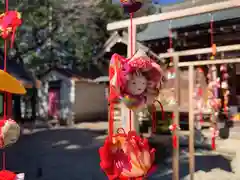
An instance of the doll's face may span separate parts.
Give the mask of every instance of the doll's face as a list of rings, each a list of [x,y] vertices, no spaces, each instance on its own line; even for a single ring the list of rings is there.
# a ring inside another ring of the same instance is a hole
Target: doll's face
[[[127,89],[128,93],[132,94],[133,95],[139,95],[141,94],[146,90],[147,86],[147,80],[143,75],[139,74],[133,74],[129,79],[127,83]]]

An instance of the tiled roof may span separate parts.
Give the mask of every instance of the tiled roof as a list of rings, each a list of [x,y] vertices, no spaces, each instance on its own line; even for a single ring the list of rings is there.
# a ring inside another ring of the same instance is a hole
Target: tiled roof
[[[161,21],[163,22],[158,22],[149,24],[147,28],[143,31],[137,34],[137,40],[142,41],[146,41],[151,40],[164,38],[169,36],[168,31],[169,25],[169,21]],[[197,15],[178,19],[172,20],[171,25],[172,29],[182,28],[188,26],[197,25],[209,22],[211,18],[209,14],[204,14],[200,15]],[[214,17],[214,21],[218,21],[236,18],[240,17],[240,10],[239,8],[236,8],[232,9],[224,10],[212,13],[213,17]]]
[[[60,67],[53,67],[48,70],[38,77],[42,77],[51,71],[54,70],[70,78],[79,78],[90,79],[94,79],[98,77],[103,75],[100,71],[96,66],[90,66],[90,68],[89,69],[79,70],[76,68]]]

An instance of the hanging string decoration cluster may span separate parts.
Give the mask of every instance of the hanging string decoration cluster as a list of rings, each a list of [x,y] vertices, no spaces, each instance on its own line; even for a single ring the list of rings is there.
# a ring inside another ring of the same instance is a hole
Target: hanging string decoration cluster
[[[131,0],[122,0],[121,4],[125,12],[130,14],[130,37],[131,57],[126,58],[121,56],[118,54],[114,54],[111,59],[109,69],[109,79],[110,81],[109,90],[110,88],[109,99],[110,104],[109,109],[109,134],[105,141],[104,145],[99,149],[100,159],[100,166],[110,180],[116,179],[123,180],[128,179],[137,180],[141,180],[148,176],[150,172],[154,169],[153,163],[155,158],[155,149],[151,148],[147,139],[139,136],[136,131],[132,130],[131,123],[132,125],[131,111],[137,112],[145,106],[150,105],[154,107],[155,98],[157,97],[162,86],[163,78],[163,72],[160,66],[151,59],[144,51],[138,50],[137,52],[133,52],[133,40],[132,35],[133,17],[133,13],[140,9],[142,5],[142,3]],[[128,132],[122,128],[119,128],[114,134],[113,119],[114,103],[117,100],[124,104],[129,110],[129,121],[130,127]],[[153,113],[153,120],[156,121],[155,113]],[[152,130],[156,131],[156,125],[154,125]]]
[[[10,38],[11,40],[10,48],[12,48],[14,44],[14,40],[16,31],[19,26],[20,26],[22,22],[20,13],[16,11],[12,11],[8,10],[8,1],[6,0],[5,3],[5,13],[0,15],[0,34],[4,41],[4,69],[0,71],[0,90],[4,95],[4,114],[3,118],[0,122],[0,147],[3,151],[3,156],[2,169],[0,172],[0,180],[24,180],[24,173],[19,174],[6,170],[6,157],[4,149],[5,148],[15,143],[18,139],[20,135],[20,127],[15,121],[11,119],[12,113],[11,115],[12,103],[12,94],[25,94],[26,92],[25,88],[23,87],[21,83],[7,72],[7,56],[8,42]]]
[[[178,139],[177,135],[180,130],[180,126],[174,123],[174,120],[175,116],[174,112],[172,112],[171,117],[171,121],[172,121],[169,127],[169,129],[172,135],[172,147],[175,149],[177,149]],[[171,55],[169,65],[167,72],[167,80],[172,82],[176,81],[176,70],[174,66],[173,58]],[[172,25],[172,21],[170,21],[169,24],[169,31],[168,29],[169,37],[169,53],[172,53],[173,51],[173,34]],[[174,96],[173,94],[169,103],[169,105],[174,105],[176,104],[176,100]],[[175,90],[176,92],[176,89]]]
[[[208,83],[208,104],[212,111],[211,118],[212,123],[212,127],[210,129],[212,133],[211,138],[212,144],[211,142],[212,148],[214,151],[216,148],[216,142],[215,140],[218,135],[218,132],[216,123],[221,105],[221,100],[217,97],[220,97],[218,95],[220,87],[220,79],[217,75],[217,69],[216,65],[211,65],[210,67],[209,65],[209,70],[207,75]],[[210,27],[210,41],[212,49],[212,54],[211,59],[214,60],[217,52],[216,48],[216,44],[214,44],[214,21],[213,16],[211,16]]]

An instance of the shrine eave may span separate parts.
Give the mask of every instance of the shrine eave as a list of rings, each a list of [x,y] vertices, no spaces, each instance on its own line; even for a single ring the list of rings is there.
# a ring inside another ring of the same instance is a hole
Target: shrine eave
[[[140,41],[147,41],[159,39],[168,37],[169,35],[169,25],[170,21],[164,21],[160,22],[157,22],[149,24],[147,28],[143,31],[137,34],[137,40]],[[172,20],[171,23],[171,27],[172,29],[176,29],[185,27],[190,26],[203,24],[211,21],[211,17],[209,13],[205,14],[198,15]],[[215,12],[214,11],[211,15],[213,15],[214,21],[219,21],[231,19],[240,17],[240,8],[232,8],[234,9],[223,10]]]

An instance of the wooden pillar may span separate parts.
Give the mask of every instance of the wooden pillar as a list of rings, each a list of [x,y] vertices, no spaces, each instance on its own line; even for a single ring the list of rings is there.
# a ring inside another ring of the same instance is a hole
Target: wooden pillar
[[[176,124],[178,128],[179,126],[179,119],[180,115],[179,111],[180,103],[180,88],[179,86],[180,76],[178,64],[179,60],[179,56],[174,56],[173,59],[174,62],[175,76],[176,74],[175,79],[174,91],[175,93],[176,107],[174,111],[174,115],[173,124]],[[173,174],[172,179],[175,180],[179,180],[179,141],[177,141],[177,147],[173,149],[173,163],[172,161]],[[174,135],[178,136],[178,132],[174,131],[173,134]]]
[[[194,140],[195,136],[194,120],[194,103],[193,99],[194,87],[194,67],[195,66],[191,65],[189,67],[189,80],[188,84],[189,88],[189,129],[190,133],[189,138],[189,168],[190,180],[194,180],[195,164],[195,144]]]
[[[133,55],[136,51],[136,26],[133,22],[132,27],[133,28],[131,30],[130,23],[129,21],[128,34],[128,43],[127,56],[130,57],[131,57],[131,50],[133,51]],[[128,111],[130,111],[123,103],[121,106],[121,117],[122,125],[126,132],[128,132],[130,129],[130,116],[129,118],[130,112]],[[131,112],[131,122],[132,130],[135,130],[138,134],[139,132],[139,122],[137,116],[137,114],[132,111]],[[131,41],[132,43],[132,50],[131,47]],[[131,31],[132,30],[132,33]]]

